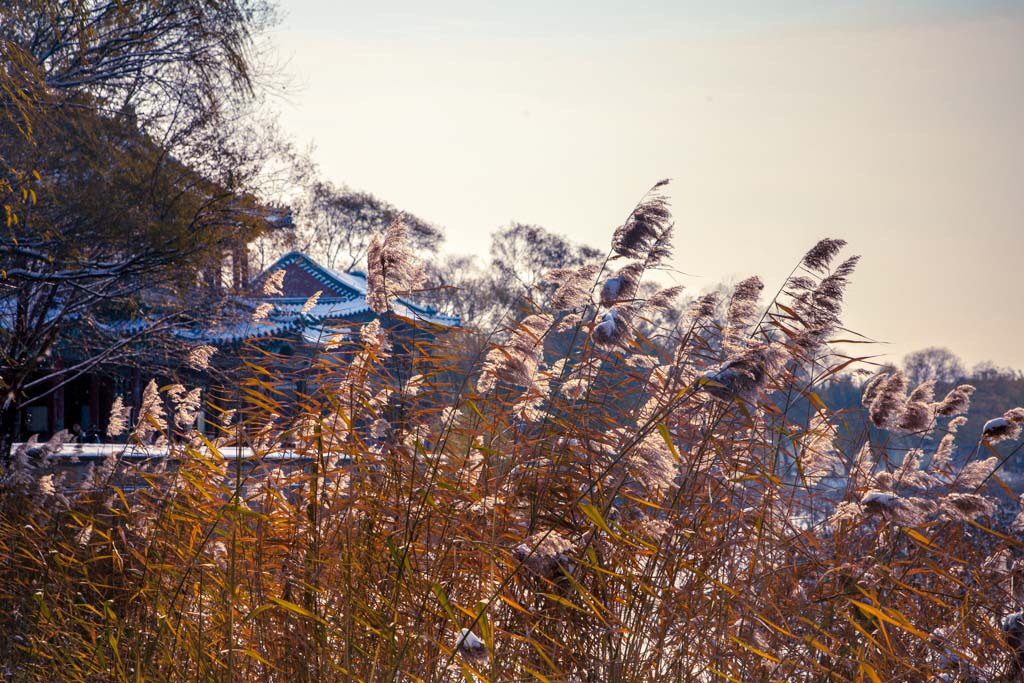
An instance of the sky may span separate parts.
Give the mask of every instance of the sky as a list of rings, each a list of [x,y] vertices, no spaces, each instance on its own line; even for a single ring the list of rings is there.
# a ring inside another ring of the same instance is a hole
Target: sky
[[[861,349],[896,363],[909,351],[929,346],[948,346],[970,365],[985,360],[1024,370],[1024,298],[1018,278],[1024,250],[1024,2],[920,0],[789,1],[600,0],[588,3],[553,0],[353,3],[347,0],[280,0],[283,20],[267,39],[289,86],[279,103],[282,127],[300,144],[315,144],[314,156],[327,179],[372,193],[446,230],[448,252],[486,254],[490,233],[512,221],[538,224],[581,242],[606,247],[613,231],[652,184],[667,177],[677,228],[673,280],[695,293],[757,273],[773,293],[807,249],[822,237],[842,237],[863,260],[848,289],[845,322],[850,329],[884,343]]]

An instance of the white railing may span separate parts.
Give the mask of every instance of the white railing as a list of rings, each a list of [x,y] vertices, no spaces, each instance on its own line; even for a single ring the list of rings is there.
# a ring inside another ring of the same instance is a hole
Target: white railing
[[[51,459],[72,460],[76,458],[83,460],[105,459],[111,456],[118,456],[128,458],[155,458],[180,457],[181,453],[166,446],[159,447],[134,444],[64,444],[60,451],[49,456]],[[248,447],[226,446],[217,449],[221,457],[226,460],[247,459],[259,458],[265,460],[298,460],[314,457],[314,454],[305,454],[290,450],[278,450],[267,453],[258,453]],[[14,443],[11,451],[16,450],[24,444]],[[42,443],[29,445],[29,449],[42,447]],[[203,450],[208,456],[212,453],[204,445]]]

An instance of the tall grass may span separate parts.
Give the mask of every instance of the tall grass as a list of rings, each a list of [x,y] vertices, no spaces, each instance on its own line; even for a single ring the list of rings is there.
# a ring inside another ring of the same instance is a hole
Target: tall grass
[[[826,239],[807,253],[777,296],[763,304],[759,279],[745,280],[724,302],[703,296],[680,310],[679,291],[640,286],[669,255],[672,224],[659,184],[616,232],[606,263],[561,272],[489,339],[469,330],[418,330],[386,311],[391,295],[412,283],[389,281],[389,272],[410,273],[396,232],[377,245],[376,299],[383,321],[296,362],[251,348],[245,377],[225,399],[205,399],[221,430],[211,439],[194,431],[195,397],[180,387],[151,388],[134,426],[135,442],[166,441],[174,458],[139,464],[113,458],[72,483],[52,463],[58,443],[20,451],[5,468],[0,505],[0,668],[11,681],[833,681],[1020,680],[1024,619],[1019,617],[1022,543],[996,513],[999,459],[986,457],[996,439],[1019,437],[1020,413],[1009,411],[964,463],[949,455],[971,390],[936,400],[928,387],[910,388],[899,373],[882,374],[866,384],[865,407],[887,440],[839,439],[842,416],[829,412],[814,391],[854,360],[835,352],[842,295],[857,259],[837,260],[844,243]],[[286,450],[302,460],[274,459]]]

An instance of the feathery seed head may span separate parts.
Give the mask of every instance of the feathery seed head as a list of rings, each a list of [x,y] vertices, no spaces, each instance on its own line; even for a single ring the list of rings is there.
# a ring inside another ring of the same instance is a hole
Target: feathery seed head
[[[252,314],[252,322],[260,322],[267,319],[274,308],[274,304],[267,302],[259,303]]]
[[[184,430],[190,429],[195,422],[197,418],[202,405],[201,394],[201,388],[195,388],[184,394],[179,393],[173,396],[175,403],[175,424],[179,429]]]
[[[56,488],[54,484],[54,474],[47,474],[40,477],[37,481],[37,493],[39,496],[44,498],[56,495]]]
[[[210,361],[217,351],[215,347],[207,345],[202,345],[192,349],[188,354],[187,363],[193,369],[199,371],[205,370],[209,367]]]
[[[724,334],[723,347],[730,352],[736,352],[742,349],[746,338],[747,328],[753,323],[756,316],[759,311],[758,302],[764,286],[760,278],[755,275],[742,281],[734,289],[726,313],[726,325]]]
[[[360,328],[360,339],[365,350],[373,353],[379,358],[385,357],[391,352],[391,343],[386,330],[381,325],[379,319],[374,319]]]
[[[804,479],[809,484],[813,484],[828,476],[839,469],[842,462],[835,447],[835,430],[825,415],[816,412],[809,425],[800,450],[799,459]]]
[[[878,428],[889,428],[897,424],[904,411],[907,398],[906,392],[907,384],[906,376],[898,370],[887,376],[876,385],[871,386],[873,397],[868,410],[870,421]]]
[[[755,398],[757,394],[767,383],[770,376],[781,365],[783,358],[780,348],[773,344],[761,344],[751,347],[733,356],[716,369],[705,372],[700,378],[700,388],[716,398],[727,401],[738,398],[750,402]]]
[[[917,402],[928,403],[934,401],[934,391],[937,380],[931,379],[917,386],[910,394],[908,398],[908,402],[913,403]]]
[[[122,396],[118,395],[115,399],[112,406],[106,432],[108,437],[112,438],[119,436],[127,431],[130,413],[130,409],[124,405]]]
[[[477,384],[477,392],[483,394],[491,390],[499,379],[525,388],[533,385],[538,368],[543,356],[544,340],[554,321],[550,314],[533,314],[514,324],[507,344],[494,346],[486,355]]]
[[[575,550],[575,546],[561,531],[539,531],[531,535],[514,549],[513,555],[516,560],[523,563],[526,567],[541,576],[548,578],[558,575],[560,571],[570,568],[572,563],[568,555]]]
[[[818,272],[825,271],[829,266],[831,262],[838,253],[846,244],[846,240],[826,238],[821,240],[805,254],[802,263],[807,269]]]
[[[970,399],[975,390],[974,386],[965,384],[956,387],[948,393],[944,399],[936,406],[935,411],[936,415],[944,417],[959,415],[966,413],[970,404]]]
[[[939,511],[942,517],[956,521],[966,521],[992,515],[996,510],[996,503],[984,495],[973,493],[954,492],[943,496],[939,503]]]
[[[659,263],[671,254],[671,235],[673,226],[667,199],[659,191],[668,181],[662,181],[652,188],[622,226],[616,229],[612,242],[612,250],[620,256],[645,260],[650,266]]]
[[[667,312],[672,310],[675,306],[678,298],[684,289],[684,286],[674,286],[658,290],[646,301],[645,308],[650,310]]]
[[[402,221],[396,220],[387,229],[384,235],[375,235],[368,249],[367,262],[367,303],[374,312],[380,314],[389,310],[391,301],[400,294],[414,290],[418,287],[423,277],[423,269],[417,261],[413,248],[408,239],[406,227]]]
[[[589,303],[591,290],[599,268],[597,264],[589,263],[577,267],[552,269],[545,277],[547,281],[557,283],[558,287],[552,295],[549,304],[554,310],[562,310],[571,309],[583,306]]]
[[[857,455],[850,472],[851,485],[855,488],[861,488],[866,486],[870,479],[875,466],[875,459],[871,449],[871,445],[868,440],[861,448]]]
[[[736,327],[745,327],[749,325],[752,317],[757,311],[757,304],[764,286],[762,280],[757,276],[752,276],[738,283],[734,289],[731,297],[727,314],[727,324]]]
[[[264,296],[279,296],[283,294],[282,286],[286,271],[283,269],[278,269],[268,275],[262,287],[262,292]]]
[[[888,377],[889,373],[888,371],[880,372],[871,377],[863,386],[862,391],[862,404],[865,408],[869,408],[877,396],[879,391]]]
[[[866,513],[860,502],[852,501],[843,501],[837,505],[829,519],[830,526],[835,527],[844,522],[850,521],[851,522],[859,520],[862,515]]]
[[[1013,440],[1019,437],[1024,426],[1024,409],[1016,408],[1006,412],[1003,416],[988,420],[983,427],[982,438],[987,443],[992,444],[1007,440]]]
[[[708,319],[714,316],[719,302],[719,295],[715,292],[709,292],[697,298],[692,305],[691,313],[696,322]]]
[[[649,490],[664,493],[674,486],[678,469],[677,465],[667,444],[660,433],[655,433],[647,436],[643,441],[633,448],[627,459],[627,463],[640,483]]]
[[[93,534],[94,529],[93,525],[90,523],[83,527],[82,527],[75,537],[75,542],[77,546],[83,548],[87,545]]]
[[[318,290],[307,299],[300,310],[300,315],[305,316],[316,306],[322,294],[322,290]]]
[[[929,466],[933,471],[940,472],[944,470],[951,462],[954,451],[955,435],[951,433],[947,433],[940,441],[931,459]]]
[[[976,489],[986,482],[999,465],[999,458],[994,455],[984,460],[976,461],[969,463],[963,467],[957,479],[957,483],[962,487],[966,489]]]
[[[924,453],[919,449],[912,449],[905,454],[902,462],[894,478],[896,484],[902,487],[926,490],[935,485],[937,481],[928,471],[922,468]]]
[[[932,427],[934,422],[934,414],[932,405],[928,403],[910,401],[908,400],[896,424],[896,428],[900,430],[912,433],[924,432]]]
[[[156,432],[167,428],[164,406],[155,380],[150,380],[144,391],[139,412],[139,416],[135,431],[135,436],[145,443]]]

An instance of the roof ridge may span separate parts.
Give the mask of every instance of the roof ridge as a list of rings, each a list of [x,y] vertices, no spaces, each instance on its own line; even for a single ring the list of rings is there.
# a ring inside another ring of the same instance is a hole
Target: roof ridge
[[[297,261],[297,265],[323,284],[332,285],[353,291],[355,294],[365,296],[367,292],[365,281],[360,278],[324,266],[304,252],[297,250],[292,250],[283,255],[262,271],[253,280],[253,284],[259,281],[272,271],[285,267]]]
[[[255,283],[272,271],[294,263],[319,282],[337,290],[348,290],[365,303],[368,288],[365,273],[356,274],[336,270],[323,265],[304,252],[297,250],[292,250],[283,255],[257,276],[253,281]],[[395,309],[403,309],[405,317],[430,321],[441,321],[457,325],[461,323],[460,317],[440,314],[432,306],[417,304],[403,297],[397,297],[394,303]],[[285,297],[298,299],[300,297]],[[263,297],[264,301],[270,297]],[[336,297],[325,297],[329,299]]]

